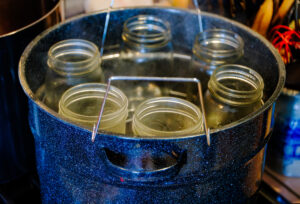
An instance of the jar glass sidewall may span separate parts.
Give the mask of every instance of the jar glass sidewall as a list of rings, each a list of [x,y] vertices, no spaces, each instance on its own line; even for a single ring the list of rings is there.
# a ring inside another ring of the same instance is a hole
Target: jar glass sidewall
[[[248,116],[250,114],[256,111],[260,108],[262,107],[263,103],[262,101],[258,101],[251,104],[243,105],[234,105],[222,102],[211,95],[210,92],[206,92],[204,97],[205,103],[206,118],[208,127],[213,128],[211,129],[219,128],[223,127],[223,126],[234,122]]]
[[[61,97],[66,90],[73,86],[84,83],[93,83],[102,82],[103,80],[102,72],[100,68],[99,66],[99,69],[95,69],[90,72],[79,75],[71,75],[65,76],[58,73],[52,69],[48,69],[46,74],[44,86],[43,84],[38,91],[38,98],[43,102],[49,107],[55,111],[58,111],[58,104]]]

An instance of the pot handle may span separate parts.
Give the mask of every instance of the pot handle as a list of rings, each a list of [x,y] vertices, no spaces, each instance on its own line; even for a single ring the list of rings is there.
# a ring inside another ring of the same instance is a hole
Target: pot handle
[[[123,167],[116,164],[112,163],[108,157],[106,152],[105,149],[102,149],[103,161],[104,165],[106,166],[107,172],[113,176],[117,176],[121,181],[150,182],[155,182],[169,179],[175,177],[179,172],[183,164],[185,163],[186,159],[186,151],[183,151],[179,153],[175,153],[175,151],[169,152],[163,152],[168,154],[167,155],[172,157],[175,161],[175,162],[168,166],[159,169],[151,170],[134,170]]]

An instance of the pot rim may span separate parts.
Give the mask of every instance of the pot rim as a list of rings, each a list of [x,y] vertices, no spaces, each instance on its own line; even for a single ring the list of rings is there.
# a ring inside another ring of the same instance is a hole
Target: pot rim
[[[264,44],[270,51],[276,59],[278,64],[278,74],[279,78],[275,89],[273,93],[260,109],[234,122],[219,128],[210,131],[211,137],[215,133],[229,129],[233,128],[241,124],[249,121],[253,119],[261,114],[271,107],[275,101],[279,96],[284,86],[285,80],[285,66],[279,54],[275,49],[271,43],[261,35],[257,33],[247,26],[240,23],[224,17],[206,12],[202,12],[202,15],[215,18],[220,19],[228,23],[233,24],[241,29],[245,30],[258,39],[264,43]],[[73,122],[67,118],[61,116],[56,112],[49,108],[42,102],[35,97],[35,95],[31,90],[27,82],[25,75],[25,68],[26,60],[30,52],[35,45],[44,37],[49,33],[63,25],[67,24],[72,21],[80,19],[86,17],[106,13],[105,10],[80,15],[69,19],[50,28],[49,28],[37,36],[30,43],[25,49],[20,59],[19,64],[19,79],[22,87],[25,93],[38,107],[47,112],[50,116],[59,120],[64,123],[74,126],[88,132],[92,135],[92,131],[85,128],[80,125],[80,124]],[[134,140],[171,140],[188,139],[196,137],[201,137],[205,138],[205,133],[198,135],[197,134],[191,135],[183,135],[171,137],[158,136],[148,137],[119,134],[102,131],[97,132],[97,136],[103,135],[108,136],[117,137],[121,139]],[[182,11],[187,12],[194,14],[197,14],[196,10],[180,9],[172,7],[153,7],[151,6],[147,7],[143,6],[144,7],[113,8],[110,12],[116,12],[125,10],[138,9],[152,9],[171,10],[174,12]]]
[[[49,16],[62,4],[63,0],[58,0],[58,1],[54,7],[45,14],[36,20],[31,23],[27,25],[10,32],[0,35],[0,39],[3,38],[8,37],[12,35],[16,34],[24,30],[25,30],[30,27],[35,26],[33,25],[37,24],[45,19]]]

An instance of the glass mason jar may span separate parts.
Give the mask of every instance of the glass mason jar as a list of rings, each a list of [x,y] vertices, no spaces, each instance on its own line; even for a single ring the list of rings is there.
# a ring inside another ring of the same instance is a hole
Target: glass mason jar
[[[200,110],[197,106],[190,102],[183,99],[178,98],[174,97],[157,97],[145,101],[139,105],[135,112],[133,116],[132,129],[134,134],[140,136],[171,136],[182,135],[195,134],[199,133],[203,131],[202,120],[202,114]]]
[[[97,122],[99,114],[106,90],[106,84],[96,83],[85,83],[73,87],[67,90],[62,96],[59,102],[59,114],[83,126],[92,130],[95,123]],[[108,95],[104,109],[99,129],[111,132],[125,134],[126,126],[126,120],[128,113],[127,106],[128,108],[128,102],[127,98],[121,90],[111,85]]]
[[[158,18],[154,16],[148,15],[138,15],[140,16],[135,16],[126,20],[123,26],[122,38],[123,42],[120,55],[122,61],[121,65],[126,71],[124,72],[134,75],[146,75],[150,76],[159,75],[160,73],[156,73],[161,68],[169,70],[173,63],[173,49],[171,41],[171,32],[169,23]]]
[[[242,38],[238,34],[228,30],[220,29],[212,29],[201,32],[197,35],[195,39],[192,51],[193,52],[192,59],[190,67],[191,71],[195,75],[200,79],[204,89],[206,89],[208,80],[212,73],[214,69],[220,66],[227,64],[231,64],[236,62],[243,56],[244,52],[244,42]]]
[[[58,103],[61,96],[67,89],[73,86],[81,83],[94,82],[101,82],[101,75],[102,71],[100,67],[100,56],[99,51],[96,45],[90,41],[78,39],[70,39],[61,41],[55,44],[49,49],[48,56],[48,68],[47,73],[45,79],[45,83],[36,93],[40,100],[44,102],[47,106],[56,111],[58,110]]]
[[[173,60],[173,49],[171,41],[171,32],[169,23],[151,15],[138,15],[140,16],[135,16],[126,20],[123,27],[122,38],[123,42],[121,46],[120,57],[120,65],[117,72],[124,75],[141,76],[172,76]],[[148,98],[161,96],[161,89],[157,83],[149,82],[145,82],[133,83],[127,82],[121,87],[125,87],[124,91],[130,102],[130,111],[132,114],[138,105],[138,104]]]
[[[208,89],[205,94],[204,100],[206,113],[207,123],[210,128],[218,128],[230,123],[234,122],[244,117],[260,108],[263,104],[262,98],[263,94],[264,83],[262,78],[257,72],[252,69],[245,66],[239,65],[230,64],[219,67],[215,69],[209,80],[208,85]]]

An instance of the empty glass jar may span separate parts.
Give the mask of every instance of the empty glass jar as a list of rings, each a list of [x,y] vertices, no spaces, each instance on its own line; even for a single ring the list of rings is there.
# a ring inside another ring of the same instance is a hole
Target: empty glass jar
[[[97,122],[99,114],[106,90],[106,84],[96,83],[85,83],[73,87],[67,90],[62,96],[59,102],[59,114],[87,128],[92,129],[95,123]],[[128,102],[127,98],[121,90],[111,85],[106,101],[99,129],[111,132],[125,134],[126,128],[126,123],[125,123],[128,113],[127,106],[128,108]]]
[[[49,49],[48,56],[48,68],[47,73],[45,79],[45,83],[36,93],[40,100],[44,102],[47,106],[56,111],[58,110],[58,103],[62,94],[69,88],[73,86],[81,83],[92,82],[101,82],[101,75],[102,71],[100,67],[100,56],[99,51],[96,45],[90,41],[78,39],[70,39],[61,41],[55,44]]]
[[[260,108],[263,104],[262,98],[263,94],[264,83],[262,78],[257,72],[252,69],[245,66],[239,65],[229,64],[231,65],[225,65],[217,68],[214,71],[208,82],[208,89],[205,94],[205,107],[206,113],[207,123],[210,128],[218,128],[222,126],[236,121],[244,117]]]
[[[123,26],[122,38],[123,42],[121,47],[120,58],[120,65],[117,72],[124,75],[141,76],[160,76],[164,73],[168,73],[168,76],[172,76],[173,60],[173,49],[171,41],[171,32],[169,23],[157,17],[149,15],[140,15],[127,19]],[[130,102],[130,112],[133,113],[137,106],[143,101],[148,98],[160,96],[162,91],[157,83],[143,82],[136,83],[124,82],[118,82],[122,87],[126,87],[123,90]],[[161,71],[166,70],[168,71]]]
[[[145,101],[139,105],[135,112],[133,116],[132,129],[134,134],[140,136],[175,136],[182,135],[195,134],[199,133],[203,131],[202,120],[202,115],[200,110],[197,106],[190,102],[179,98],[173,97],[157,97]]]
[[[169,23],[158,18],[154,16],[148,15],[138,15],[140,16],[135,16],[126,20],[123,26],[122,38],[123,42],[120,55],[122,62],[120,63],[122,68],[126,69],[126,73],[128,72],[132,75],[144,75],[153,76],[161,74],[159,73],[155,73],[155,70],[160,70],[156,67],[160,67],[163,69],[169,69],[173,62],[173,50],[171,40],[171,32]]]
[[[190,67],[192,72],[201,80],[204,89],[206,89],[208,80],[213,71],[216,67],[237,62],[243,55],[244,51],[244,42],[242,38],[238,34],[228,30],[222,29],[212,29],[210,30],[206,30],[198,34],[195,39],[192,51],[193,52],[192,59]]]

